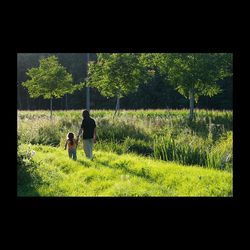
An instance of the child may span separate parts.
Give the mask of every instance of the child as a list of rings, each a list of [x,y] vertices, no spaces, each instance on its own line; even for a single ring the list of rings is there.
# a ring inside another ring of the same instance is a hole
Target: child
[[[74,134],[72,133],[68,133],[67,138],[67,140],[65,144],[65,149],[64,147],[65,151],[68,145],[68,153],[70,158],[74,157],[73,158],[73,160],[77,160],[76,150],[78,142],[79,141],[74,139]]]

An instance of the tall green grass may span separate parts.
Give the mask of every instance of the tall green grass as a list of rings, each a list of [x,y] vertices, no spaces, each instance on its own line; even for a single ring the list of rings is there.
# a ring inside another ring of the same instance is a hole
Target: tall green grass
[[[184,143],[181,141],[176,140],[170,137],[164,137],[156,138],[154,144],[154,154],[155,158],[156,158],[168,161],[175,161],[186,165],[190,165],[197,164],[201,166],[220,169],[232,170],[233,164],[233,151],[232,134],[231,132],[227,134],[226,139],[221,139],[213,145],[210,143],[206,143],[206,141],[200,140],[191,139],[188,143]]]
[[[96,120],[97,126],[97,141],[95,149],[115,152],[119,154],[130,153],[134,153],[168,161],[175,161],[187,165],[191,165],[196,164],[205,167],[231,170],[233,163],[232,144],[233,115],[231,111],[201,110],[197,110],[194,122],[188,119],[188,110],[121,110],[118,116],[114,117],[112,110],[92,110],[91,115]],[[18,111],[18,133],[20,137],[20,142],[24,143],[39,144],[57,146],[64,144],[68,131],[77,134],[81,123],[81,110],[74,110],[70,111],[55,111],[53,120],[51,122],[48,111]]]

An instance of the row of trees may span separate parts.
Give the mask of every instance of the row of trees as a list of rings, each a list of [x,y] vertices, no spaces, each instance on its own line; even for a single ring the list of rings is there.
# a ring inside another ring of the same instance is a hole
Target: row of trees
[[[86,53],[23,53],[19,53],[17,57],[17,71],[18,93],[18,109],[45,109],[49,108],[49,103],[41,97],[35,99],[31,98],[26,88],[23,87],[21,83],[29,79],[27,72],[30,68],[37,67],[39,66],[39,61],[44,58],[54,55],[58,58],[59,63],[65,67],[67,71],[71,73],[73,78],[73,84],[77,84],[81,82],[85,79],[87,72],[86,66],[87,62],[87,58]],[[70,95],[66,94],[61,98],[53,101],[54,108],[61,109],[67,109],[72,107],[77,108],[77,107],[82,108],[82,100],[84,93],[84,89],[80,90],[82,91],[77,91]],[[95,59],[95,54],[90,53],[90,57],[92,60]]]
[[[130,93],[137,91],[139,85],[147,83],[157,75],[161,74],[168,83],[183,96],[190,100],[190,118],[192,119],[194,115],[194,102],[197,102],[201,96],[213,96],[219,93],[221,89],[218,84],[219,80],[232,76],[232,55],[225,53],[137,53],[115,53],[109,54],[105,53],[97,54],[97,61],[90,64],[89,76],[87,80],[87,84],[98,89],[106,97],[117,97],[116,112],[119,108],[119,99]]]
[[[87,60],[85,60],[85,67],[72,70],[73,61],[69,64],[72,72],[74,72],[74,77],[58,62],[58,57],[53,56],[46,58],[44,54],[39,66],[29,69],[26,73],[30,79],[26,80],[23,84],[28,90],[31,97],[35,97],[42,96],[50,99],[52,105],[52,97],[56,98],[64,96],[68,93],[81,92],[84,87],[90,87],[99,91],[101,95],[110,98],[116,98],[116,113],[120,107],[120,99],[129,95],[136,97],[138,89],[146,91],[151,89],[153,82],[155,87],[160,81],[162,84],[162,90],[160,94],[166,89],[173,94],[179,93],[178,99],[182,96],[190,100],[190,118],[193,118],[194,102],[197,102],[201,96],[214,96],[222,91],[222,82],[230,82],[232,74],[232,54],[222,53],[123,53],[100,53],[96,55],[91,54],[89,65],[89,73],[87,78]],[[72,54],[67,56],[73,59]],[[83,55],[81,55],[82,59],[78,62],[83,61]]]

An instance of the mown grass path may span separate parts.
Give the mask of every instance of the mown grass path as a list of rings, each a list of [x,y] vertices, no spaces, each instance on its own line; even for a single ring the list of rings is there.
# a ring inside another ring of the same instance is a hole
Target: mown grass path
[[[61,148],[48,146],[34,145],[30,148],[36,152],[32,160],[40,164],[30,172],[34,183],[30,183],[30,187],[18,187],[18,196],[117,196],[162,196],[166,197],[175,196],[232,196],[232,173],[213,169],[209,169],[196,166],[185,166],[170,162],[165,162],[131,154],[127,154],[119,155],[114,153],[101,151],[94,151],[95,158],[92,161],[85,158],[81,148],[78,149],[78,160],[74,161],[68,158],[67,152]],[[21,150],[26,150],[28,145],[20,145]]]

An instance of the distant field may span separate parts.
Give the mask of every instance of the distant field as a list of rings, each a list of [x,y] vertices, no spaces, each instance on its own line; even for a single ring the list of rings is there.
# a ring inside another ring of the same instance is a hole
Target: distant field
[[[78,153],[79,157],[77,163],[67,158],[67,152],[62,149],[68,132],[73,132],[77,134],[81,121],[81,110],[59,111],[53,111],[53,121],[49,119],[50,114],[48,110],[36,111],[18,111],[18,139],[21,158],[27,161],[27,168],[18,167],[19,175],[18,195],[23,196],[31,195],[46,196],[232,196],[233,156],[233,111],[197,110],[195,120],[191,122],[188,119],[188,110],[121,110],[118,116],[114,116],[114,110],[91,110],[91,115],[97,122],[97,142],[94,149],[95,158],[92,163],[83,156],[82,144],[79,145]],[[35,153],[33,157],[34,164],[25,156],[28,144]],[[23,178],[27,182],[22,182]]]

